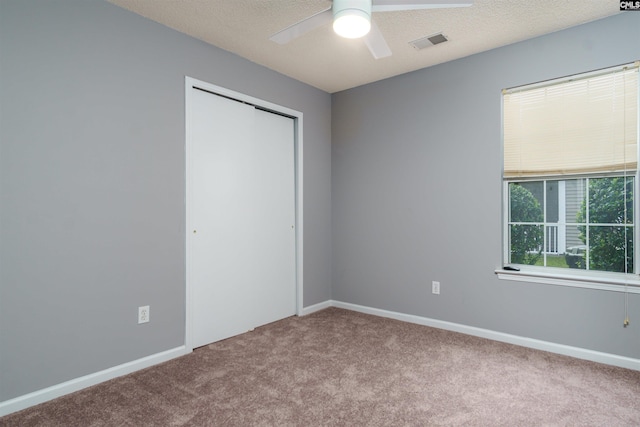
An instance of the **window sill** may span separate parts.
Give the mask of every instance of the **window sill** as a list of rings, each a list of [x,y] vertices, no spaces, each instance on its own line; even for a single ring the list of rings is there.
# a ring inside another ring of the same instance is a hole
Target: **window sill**
[[[621,275],[617,277],[609,275],[600,275],[596,274],[587,276],[585,275],[526,270],[515,271],[500,269],[496,269],[495,272],[499,279],[562,286],[566,286],[617,292],[624,292],[640,294],[640,277],[636,275]]]

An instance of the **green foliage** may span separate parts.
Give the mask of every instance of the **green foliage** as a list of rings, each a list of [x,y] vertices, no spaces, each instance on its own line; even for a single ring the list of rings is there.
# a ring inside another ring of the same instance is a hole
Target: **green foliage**
[[[511,263],[534,265],[541,257],[543,242],[543,227],[539,225],[530,225],[518,224],[520,225],[510,225]],[[516,183],[510,183],[509,188],[511,222],[543,222],[543,212],[539,202],[529,190]]]
[[[625,272],[625,258],[628,273],[633,271],[633,228],[620,225],[633,223],[633,177],[614,177],[612,178],[589,179],[589,224],[612,224],[605,226],[589,225],[589,246],[588,250],[589,268],[593,270],[616,272]],[[584,199],[577,215],[577,223],[587,223],[587,203]],[[587,226],[579,226],[580,238],[583,242],[587,243]],[[627,249],[625,254],[625,245]]]
[[[570,268],[566,261],[564,256],[560,255],[553,255],[547,254],[546,259],[546,267],[565,268]],[[540,258],[535,265],[540,266],[545,266],[544,262],[544,258],[540,257]]]

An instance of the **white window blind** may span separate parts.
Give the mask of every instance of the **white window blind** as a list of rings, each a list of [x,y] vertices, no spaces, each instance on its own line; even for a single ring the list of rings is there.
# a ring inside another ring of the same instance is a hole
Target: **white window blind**
[[[503,101],[504,117],[504,178],[522,178],[546,176],[559,176],[628,171],[634,173],[637,168],[638,136],[638,70],[640,62],[574,79],[568,78],[552,82],[504,91]]]

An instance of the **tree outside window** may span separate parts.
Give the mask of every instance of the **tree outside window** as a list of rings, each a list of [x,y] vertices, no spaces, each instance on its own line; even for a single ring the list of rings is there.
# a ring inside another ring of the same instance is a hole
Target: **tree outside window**
[[[587,256],[582,262],[586,264],[588,259],[588,269],[615,272],[633,272],[634,231],[633,226],[633,199],[634,177],[621,177],[593,178],[589,180],[588,198],[584,198],[577,216],[577,222],[586,224],[578,227],[580,231],[580,238],[587,247]],[[585,268],[585,264],[578,267]]]
[[[543,220],[543,212],[539,202],[529,190],[517,183],[511,183],[509,186],[510,208],[510,258],[512,263],[532,265],[536,264],[542,255],[543,239],[543,230],[541,225],[527,223],[541,223]]]

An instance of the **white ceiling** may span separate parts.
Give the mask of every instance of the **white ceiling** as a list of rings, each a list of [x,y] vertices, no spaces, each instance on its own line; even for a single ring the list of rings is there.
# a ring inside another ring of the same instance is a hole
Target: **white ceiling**
[[[327,92],[332,93],[459,58],[620,13],[618,0],[475,0],[471,7],[459,8],[374,13],[373,18],[382,32],[393,54],[389,57],[375,60],[362,40],[344,39],[333,33],[331,23],[312,31],[285,45],[280,45],[268,39],[274,33],[313,14],[331,7],[331,0],[108,0],[112,3],[167,26]],[[407,42],[442,32],[450,41],[418,51]]]

